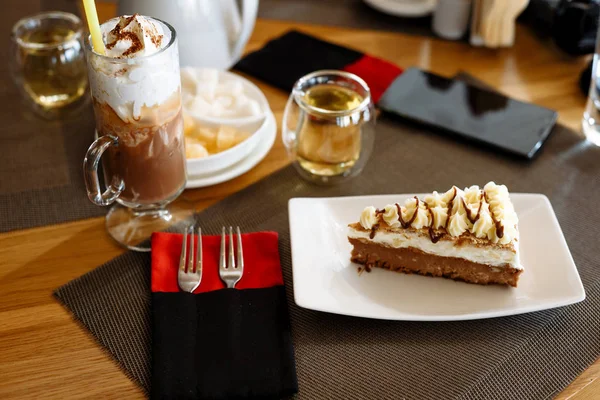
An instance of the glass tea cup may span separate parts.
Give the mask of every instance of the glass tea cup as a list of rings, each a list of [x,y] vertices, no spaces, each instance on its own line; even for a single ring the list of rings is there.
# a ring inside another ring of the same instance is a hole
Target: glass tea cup
[[[323,184],[334,184],[359,174],[364,167],[371,153],[374,141],[376,116],[369,88],[362,78],[348,72],[332,70],[323,70],[314,72],[303,77],[296,82],[288,100],[284,114],[282,130],[283,142],[295,168],[302,177],[312,182]]]
[[[27,104],[31,106],[34,111],[43,117],[52,118],[61,116],[60,109],[71,108],[84,102],[88,82],[86,72],[86,64],[82,41],[83,31],[81,20],[73,14],[62,12],[44,12],[19,20],[13,27],[11,37],[11,56],[10,60],[12,76]]]

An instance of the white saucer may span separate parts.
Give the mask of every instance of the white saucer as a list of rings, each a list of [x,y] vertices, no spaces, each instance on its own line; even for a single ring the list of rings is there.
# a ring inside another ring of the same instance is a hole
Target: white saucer
[[[245,173],[257,165],[269,152],[275,141],[277,133],[277,126],[275,118],[270,111],[267,116],[267,123],[260,139],[260,141],[247,157],[223,170],[214,173],[203,175],[188,175],[186,189],[205,187],[218,184],[235,178]]]
[[[422,17],[431,14],[437,5],[437,0],[365,0],[363,1],[373,8],[381,12],[392,15],[402,17]]]

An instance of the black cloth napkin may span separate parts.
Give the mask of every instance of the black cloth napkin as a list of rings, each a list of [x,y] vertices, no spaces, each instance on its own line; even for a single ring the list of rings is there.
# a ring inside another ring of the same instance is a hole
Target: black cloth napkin
[[[354,63],[362,57],[363,53],[321,40],[317,38],[295,30],[292,30],[279,37],[270,41],[262,48],[245,56],[232,68],[256,77],[282,90],[291,91],[294,84],[300,77],[314,71],[324,69],[332,69],[341,70],[347,65]]]
[[[152,372],[151,399],[277,399],[295,394],[298,389],[287,302],[279,259],[277,234],[271,231],[242,235],[244,251],[244,276],[234,289],[226,289],[218,276],[219,236],[203,236],[203,275],[201,284],[194,294],[178,291],[176,282],[177,268],[183,235],[164,233],[154,233],[152,240]]]
[[[364,79],[370,88],[373,101],[377,103],[381,96],[398,75],[402,74],[402,69],[395,65],[382,59],[351,49],[325,41],[295,30],[292,30],[279,37],[270,41],[262,48],[247,55],[235,65],[234,69],[258,78],[276,87],[287,91],[291,91],[295,82],[303,76],[315,71],[328,69],[341,70],[355,74]]]
[[[284,286],[270,288],[237,290],[225,289],[200,294],[178,293],[152,293],[153,315],[152,323],[153,335],[153,365],[151,398],[156,399],[215,399],[280,398],[297,393],[297,385],[290,329],[287,314],[287,307]]]

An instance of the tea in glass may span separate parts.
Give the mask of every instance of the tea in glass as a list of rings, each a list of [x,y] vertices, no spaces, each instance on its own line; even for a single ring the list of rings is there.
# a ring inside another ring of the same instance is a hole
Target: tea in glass
[[[87,86],[86,64],[82,44],[82,28],[80,19],[72,14],[60,12],[49,12],[22,19],[13,27],[12,36],[13,49],[12,68],[14,78],[25,98],[36,110],[42,112],[65,107],[78,101],[84,96]]]
[[[318,124],[314,119],[312,123],[304,124],[299,128],[298,145],[298,161],[302,168],[316,175],[331,176],[343,174],[354,166],[360,155],[360,127],[356,125],[341,126],[323,121]],[[345,112],[355,109],[364,100],[361,95],[354,90],[330,84],[321,84],[308,89],[303,98],[306,104],[317,109]]]
[[[285,111],[283,127],[284,143],[296,167],[302,176],[316,182],[325,183],[335,182],[358,173],[362,170],[371,151],[374,137],[375,116],[369,90],[365,82],[355,75],[340,71],[318,71],[300,79],[295,86]]]

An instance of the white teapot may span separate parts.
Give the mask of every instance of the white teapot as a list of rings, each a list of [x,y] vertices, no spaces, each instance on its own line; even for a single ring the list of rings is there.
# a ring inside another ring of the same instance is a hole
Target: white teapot
[[[160,19],[174,26],[178,36],[180,61],[181,66],[208,67],[223,69],[228,69],[238,61],[255,25],[258,6],[258,0],[241,0],[241,16],[236,0],[120,0],[118,8],[119,15],[130,15],[136,13]]]

